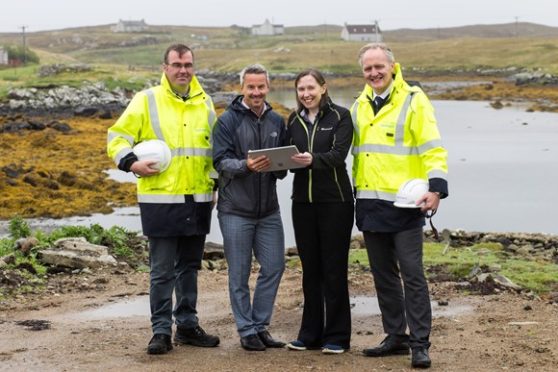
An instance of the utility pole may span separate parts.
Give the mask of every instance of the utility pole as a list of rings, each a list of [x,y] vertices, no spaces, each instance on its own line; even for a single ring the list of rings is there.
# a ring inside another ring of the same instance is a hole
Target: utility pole
[[[379,24],[378,20],[375,20],[374,25],[375,23],[375,38],[377,43],[380,42],[381,42],[379,32]]]
[[[22,35],[23,53],[23,65],[27,64],[26,63],[26,39],[25,30],[27,26],[21,26],[22,31]]]
[[[519,36],[518,27],[518,21],[519,17],[516,16],[515,19],[515,36],[517,37]]]

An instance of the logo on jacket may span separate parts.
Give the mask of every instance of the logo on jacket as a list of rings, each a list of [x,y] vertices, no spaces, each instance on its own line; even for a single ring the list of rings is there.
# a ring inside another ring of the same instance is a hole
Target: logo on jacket
[[[278,136],[278,133],[275,131],[270,133],[270,137],[274,138]]]

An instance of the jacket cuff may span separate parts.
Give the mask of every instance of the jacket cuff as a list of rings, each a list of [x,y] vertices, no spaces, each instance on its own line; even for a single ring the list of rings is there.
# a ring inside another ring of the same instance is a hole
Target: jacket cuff
[[[122,158],[119,163],[118,166],[119,169],[126,172],[130,172],[131,167],[134,162],[138,161],[138,159],[136,155],[132,152]]]
[[[440,198],[442,199],[446,198],[449,194],[448,189],[448,184],[446,180],[441,178],[433,178],[429,179],[429,191],[432,192],[437,192],[440,194]]]

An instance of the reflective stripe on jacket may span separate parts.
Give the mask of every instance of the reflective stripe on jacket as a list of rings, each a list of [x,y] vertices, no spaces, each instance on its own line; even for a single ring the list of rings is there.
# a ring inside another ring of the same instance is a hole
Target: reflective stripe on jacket
[[[353,147],[353,178],[357,199],[375,199],[394,201],[399,186],[410,179],[419,178],[427,180],[435,178],[447,180],[447,152],[442,146],[433,108],[428,98],[420,88],[409,86],[403,79],[399,64],[396,63],[393,87],[388,101],[375,116],[370,101],[373,96],[372,88],[367,85],[351,108],[354,128]]]
[[[168,169],[161,173],[152,176],[139,178],[137,184],[138,202],[143,203],[161,203],[165,204],[184,203],[184,195],[192,195],[197,202],[211,202],[214,181],[209,177],[212,170],[212,156],[211,133],[216,117],[212,100],[204,91],[195,76],[191,80],[188,100],[184,100],[173,92],[164,73],[160,85],[137,93],[116,123],[108,129],[107,148],[108,154],[118,165],[121,159],[132,151],[133,146],[140,142],[153,139],[159,139],[165,141],[171,150],[172,160]]]

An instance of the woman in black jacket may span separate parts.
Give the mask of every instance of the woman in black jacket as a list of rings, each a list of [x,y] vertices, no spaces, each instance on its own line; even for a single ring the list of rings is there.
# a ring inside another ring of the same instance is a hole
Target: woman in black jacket
[[[296,340],[286,346],[292,350],[321,349],[326,354],[339,354],[350,348],[351,321],[347,278],[348,254],[354,217],[353,193],[346,168],[345,160],[352,142],[353,127],[349,110],[333,103],[328,95],[325,79],[319,71],[311,69],[298,74],[295,83],[298,109],[288,118],[287,138],[290,143],[296,145],[300,152],[292,159],[307,167],[294,170],[292,216],[297,247],[302,264],[303,276],[304,307],[301,326]]]

